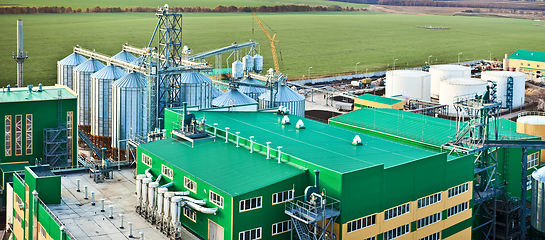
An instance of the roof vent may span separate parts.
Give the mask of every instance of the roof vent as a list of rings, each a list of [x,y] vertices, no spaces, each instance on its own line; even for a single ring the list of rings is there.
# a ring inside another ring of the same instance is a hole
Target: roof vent
[[[299,129],[305,129],[305,126],[302,120],[300,118],[296,124],[296,128]]]
[[[8,83],[7,87],[7,91],[10,92],[10,89],[11,87]]]
[[[361,138],[360,139],[359,135],[356,135],[353,140],[352,143],[354,145],[362,145]]]
[[[287,107],[283,106],[280,106],[278,109],[277,113],[280,115],[289,115],[289,109],[288,111]]]
[[[29,94],[32,94],[33,85],[28,85],[28,88]]]
[[[42,85],[43,84],[39,83],[39,88],[38,92],[42,92]]]
[[[286,125],[292,124],[291,123],[289,117],[286,115],[282,118],[281,123],[281,124]]]

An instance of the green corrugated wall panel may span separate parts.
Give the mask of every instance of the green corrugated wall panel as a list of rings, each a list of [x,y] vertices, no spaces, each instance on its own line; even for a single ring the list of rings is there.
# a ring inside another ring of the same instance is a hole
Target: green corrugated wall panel
[[[36,190],[39,194],[40,199],[45,203],[48,204],[60,204],[61,202],[61,176],[53,176],[49,177],[39,178],[37,181],[37,186]]]
[[[449,174],[458,174],[460,173],[451,172],[451,170],[447,168],[447,153],[443,153],[431,157],[425,158],[419,160],[414,162],[414,170],[408,168],[408,172],[412,172],[414,176],[415,195],[413,199],[417,199],[426,196],[442,191],[443,191],[450,186],[445,186],[446,183],[445,176]],[[469,181],[473,178],[467,177],[464,181]],[[467,170],[471,172],[471,169]],[[406,175],[400,175],[404,177]],[[403,181],[401,178],[399,181]],[[396,185],[392,185],[393,188]]]
[[[416,189],[415,166],[414,162],[410,162],[412,163],[407,163],[390,168],[385,169],[381,183],[382,187],[382,206],[380,210],[381,211],[403,204],[409,201],[413,201],[415,198]]]
[[[446,186],[445,186],[444,190],[466,182],[474,180],[473,161],[475,160],[475,156],[471,155],[467,155],[458,158],[447,161],[446,165],[445,182]]]
[[[521,178],[521,174],[522,148],[510,148],[508,149],[501,149],[497,151],[498,167],[498,172],[500,173],[498,177],[500,182],[506,181],[505,188],[510,197],[516,197],[520,198],[522,191],[520,183],[522,179]],[[540,150],[528,149],[527,152],[527,156]],[[527,176],[531,175],[532,170],[527,170]],[[530,196],[531,191],[527,191],[527,196]]]
[[[383,165],[379,165],[366,169],[342,175],[343,185],[343,195],[341,199],[341,203],[342,213],[340,217],[343,224],[349,221],[381,211],[382,201],[381,197],[382,193]]]

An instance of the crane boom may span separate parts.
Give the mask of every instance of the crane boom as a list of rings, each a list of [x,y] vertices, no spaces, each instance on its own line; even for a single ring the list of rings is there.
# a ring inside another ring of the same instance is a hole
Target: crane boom
[[[272,54],[273,58],[274,66],[276,72],[279,72],[279,64],[278,62],[276,50],[274,42],[275,42],[276,33],[271,37],[267,30],[265,28],[260,20],[253,11],[252,13],[256,20],[259,25],[266,35],[270,41]]]

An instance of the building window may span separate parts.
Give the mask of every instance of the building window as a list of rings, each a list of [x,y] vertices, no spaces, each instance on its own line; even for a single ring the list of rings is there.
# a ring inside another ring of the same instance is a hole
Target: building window
[[[438,233],[435,233],[420,239],[418,240],[440,240],[441,238],[441,232],[436,232]]]
[[[523,63],[521,61],[521,66],[523,66]]]
[[[67,158],[70,163],[72,162],[73,142],[73,113],[74,112],[71,111],[67,112]]]
[[[442,195],[441,193],[437,193],[420,199],[418,201],[418,209],[434,204],[441,201],[441,197]]]
[[[528,62],[527,66],[530,67],[530,64]]]
[[[5,156],[11,156],[11,117],[10,115],[6,115],[5,118]]]
[[[529,176],[527,176],[527,180],[526,184],[527,184],[526,190],[529,191],[527,190],[531,190],[532,184],[532,180],[531,175]]]
[[[532,154],[531,154],[527,156],[527,169],[534,168],[532,167],[537,167],[539,164],[539,152],[537,152]]]
[[[388,231],[384,233],[384,240],[396,239],[394,238],[396,238],[404,235],[410,233],[410,224],[406,224]]]
[[[409,203],[384,211],[384,219],[385,221],[396,217],[410,212],[410,203]]]
[[[183,212],[184,216],[185,216],[191,220],[196,223],[196,220],[197,216],[195,211],[190,208],[186,206],[184,207],[183,208]]]
[[[23,203],[21,199],[18,195],[15,195],[16,199],[16,203],[20,206],[18,207],[22,206]]]
[[[172,180],[173,178],[173,170],[170,168],[164,165],[162,165],[162,172],[161,170],[162,175],[163,175],[168,178]]]
[[[447,217],[450,217],[464,211],[468,209],[468,203],[467,201],[463,203],[462,203],[448,209],[447,212]]]
[[[42,237],[47,239],[47,234],[45,229],[40,223],[39,225],[39,230],[40,234]]]
[[[224,198],[218,194],[210,190],[209,191],[209,201],[221,208],[223,209],[224,205]]]
[[[15,131],[16,137],[15,148],[15,155],[22,155],[22,115],[16,115],[15,118],[16,123],[15,124]]]
[[[364,240],[376,240],[376,236],[372,236],[374,237],[367,238]]]
[[[464,184],[451,188],[448,191],[448,198],[450,198],[466,192],[469,190],[469,183],[464,183]]]
[[[272,225],[272,235],[274,235],[284,233],[290,231],[292,228],[292,224],[291,220],[287,220],[282,222],[276,223]]]
[[[240,208],[239,209],[240,212],[254,209],[261,208],[262,204],[262,197],[258,197],[249,199],[243,200],[241,200],[239,204]]]
[[[293,199],[293,190],[287,190],[289,191],[285,191],[277,193],[272,194],[272,205],[277,204],[289,201]]]
[[[32,155],[33,152],[32,147],[32,139],[33,135],[32,133],[33,121],[32,114],[27,114],[26,117],[26,155]]]
[[[19,221],[19,224],[22,224],[22,219],[18,212],[16,210],[15,215],[16,213],[16,219],[18,223]]]
[[[150,167],[152,167],[152,161],[151,157],[147,156],[146,154],[142,153],[142,163]]]
[[[374,215],[358,219],[347,223],[347,233],[350,233],[376,224],[376,214]]]
[[[239,240],[248,240],[261,239],[261,227],[257,228],[245,231],[239,233]]]
[[[196,193],[197,187],[197,186],[196,182],[184,176],[184,187],[193,192]]]
[[[419,229],[437,222],[441,220],[441,212],[434,214],[431,215],[418,220],[417,223],[417,229]]]

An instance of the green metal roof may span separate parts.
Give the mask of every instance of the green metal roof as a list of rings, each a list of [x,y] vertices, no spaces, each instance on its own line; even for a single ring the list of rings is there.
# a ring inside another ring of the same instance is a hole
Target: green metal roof
[[[234,197],[249,192],[268,186],[303,173],[305,171],[287,164],[279,164],[273,159],[266,159],[266,156],[258,153],[250,153],[248,149],[242,147],[238,148],[232,143],[227,144],[223,141],[215,141],[211,140],[195,142],[194,148],[192,148],[190,143],[179,141],[173,138],[169,138],[161,140],[139,145],[139,147],[154,154],[154,155],[205,182],[221,190]]]
[[[38,87],[34,87],[32,93],[29,92],[27,87],[21,88],[11,88],[9,93],[5,87],[4,91],[0,92],[0,103],[15,102],[37,101],[54,100],[58,100],[58,90],[61,90],[62,94],[62,99],[77,99],[76,95],[72,92],[61,86],[44,86],[42,91],[38,93]]]
[[[525,60],[541,62],[545,62],[545,52],[532,51],[526,50],[519,50],[509,56],[508,59],[514,59]]]
[[[448,142],[455,140],[456,130],[456,122],[449,120],[414,113],[393,109],[362,109],[331,118],[329,121],[348,125],[364,129],[371,130],[407,139],[418,142],[429,144],[438,147]],[[516,123],[506,119],[501,118],[499,121],[499,134],[501,139],[521,139],[536,138],[533,136],[516,132]]]
[[[3,173],[19,171],[24,171],[26,166],[30,166],[31,165],[27,162],[16,162],[14,163],[4,163],[0,164],[0,168]]]
[[[402,102],[402,100],[378,96],[371,94],[366,94],[359,96],[356,98],[379,103],[380,103],[388,105],[393,105],[397,103]]]
[[[386,168],[434,155],[438,153],[419,148],[351,131],[297,116],[289,115],[292,125],[281,125],[282,116],[271,113],[211,112],[193,112],[198,118],[205,115],[207,124],[212,125],[218,122],[218,128],[222,130],[229,126],[229,133],[240,132],[240,136],[247,139],[251,136],[255,137],[254,141],[263,145],[270,141],[273,149],[282,146],[282,153],[287,154],[312,164],[340,173],[346,173],[383,164]],[[360,135],[363,145],[355,146],[351,144],[353,139],[356,135]],[[304,122],[306,129],[296,129],[295,124],[301,118]]]

